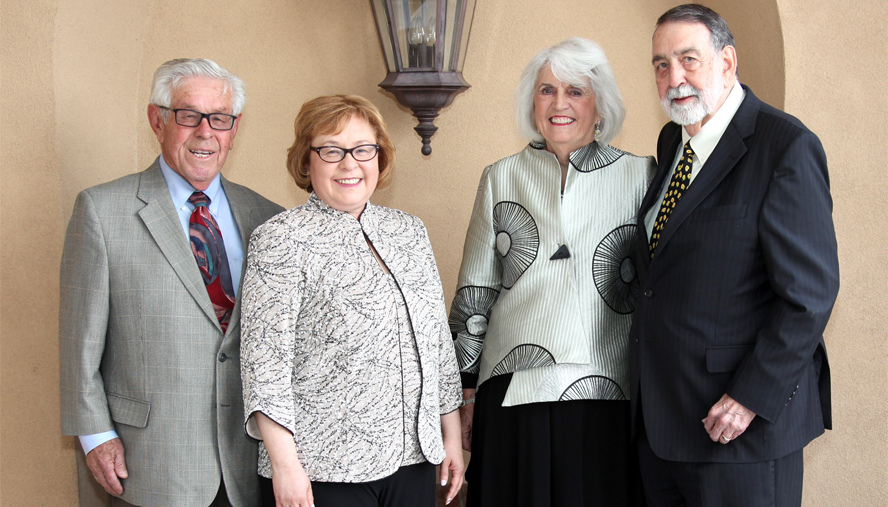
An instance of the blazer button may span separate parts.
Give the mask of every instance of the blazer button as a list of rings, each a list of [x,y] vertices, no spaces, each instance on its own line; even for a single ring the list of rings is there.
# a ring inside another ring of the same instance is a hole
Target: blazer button
[[[644,296],[649,298],[653,296],[653,292],[651,289],[647,289],[644,293]]]
[[[225,362],[228,358],[226,354],[225,353],[221,353],[223,354],[220,354],[219,359],[220,362]]]

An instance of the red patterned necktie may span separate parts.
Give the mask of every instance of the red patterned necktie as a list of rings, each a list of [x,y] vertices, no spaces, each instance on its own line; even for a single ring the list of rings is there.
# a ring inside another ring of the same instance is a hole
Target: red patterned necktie
[[[694,154],[689,141],[684,146],[683,154],[674,171],[652,229],[652,234],[650,239],[649,248],[651,258],[653,258],[661,233],[668,219],[690,182],[692,163]]]
[[[188,199],[195,207],[190,217],[189,226],[190,244],[223,332],[227,331],[235,300],[229,265],[222,236],[216,221],[212,216],[207,206],[211,201],[203,192],[196,191]]]

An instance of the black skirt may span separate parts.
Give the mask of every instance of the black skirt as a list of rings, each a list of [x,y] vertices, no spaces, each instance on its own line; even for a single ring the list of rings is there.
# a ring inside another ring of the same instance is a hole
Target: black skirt
[[[477,391],[474,414],[471,458],[466,477],[468,484],[467,507],[600,507],[645,506],[635,445],[631,442],[630,401],[587,400],[535,403],[509,407],[501,407],[511,379],[511,374],[489,378]]]

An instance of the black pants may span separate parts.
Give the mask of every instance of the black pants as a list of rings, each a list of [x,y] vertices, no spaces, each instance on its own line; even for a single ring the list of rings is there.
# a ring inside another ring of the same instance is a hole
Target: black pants
[[[345,483],[312,481],[311,484],[315,507],[434,507],[436,489],[435,466],[427,462],[401,467],[392,475],[375,481],[358,483]],[[274,507],[275,503],[272,480],[260,477],[260,484],[262,492],[263,507]]]
[[[755,463],[701,463],[668,461],[658,457],[653,453],[646,437],[642,434],[639,439],[639,458],[648,507],[796,507],[801,505],[803,474],[803,450],[799,450],[775,460]]]

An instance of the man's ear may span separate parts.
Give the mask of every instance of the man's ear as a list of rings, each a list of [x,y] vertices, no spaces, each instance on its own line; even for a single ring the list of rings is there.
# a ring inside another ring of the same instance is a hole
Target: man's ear
[[[153,104],[149,104],[148,107],[147,112],[149,123],[159,142],[163,143],[163,129],[164,123],[160,108]]]
[[[723,77],[728,87],[733,86],[734,80],[737,70],[737,56],[734,46],[726,46],[721,52],[722,66],[723,64],[722,73]]]
[[[238,114],[236,118],[232,129],[231,134],[230,140],[234,141],[233,140],[237,133],[241,119],[242,119],[242,114]]]

